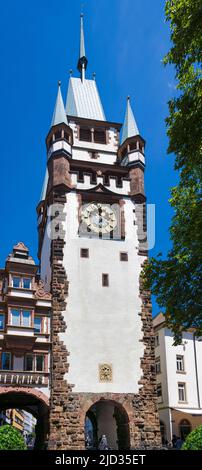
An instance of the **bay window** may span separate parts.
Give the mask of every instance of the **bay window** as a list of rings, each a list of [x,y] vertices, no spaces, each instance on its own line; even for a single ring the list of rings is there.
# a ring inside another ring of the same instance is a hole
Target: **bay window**
[[[20,310],[12,309],[11,312],[11,322],[13,326],[20,326]]]
[[[31,279],[29,278],[23,278],[22,281],[22,287],[25,289],[31,289]]]
[[[12,286],[15,288],[31,289],[31,278],[27,277],[12,276]]]
[[[31,325],[31,310],[11,309],[11,325],[13,326],[17,326],[30,327]]]
[[[27,327],[29,327],[31,323],[31,312],[27,310],[22,310],[22,317],[21,322],[22,320],[22,326]]]
[[[12,284],[14,288],[20,288],[21,284],[21,278],[19,277],[15,277],[15,275],[12,279]]]
[[[34,320],[34,331],[37,335],[38,334],[42,333],[42,318],[40,317],[35,317]]]

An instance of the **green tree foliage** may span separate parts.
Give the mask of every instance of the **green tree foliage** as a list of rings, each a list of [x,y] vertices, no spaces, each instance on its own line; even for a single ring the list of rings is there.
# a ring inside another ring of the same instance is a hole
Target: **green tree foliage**
[[[182,450],[202,450],[202,425],[192,431],[187,437],[182,447]]]
[[[169,101],[169,115],[166,120],[167,132],[169,139],[168,153],[175,153],[175,168],[179,173],[179,184],[172,189],[170,203],[174,211],[170,231],[172,247],[167,255],[167,259],[162,259],[161,254],[157,258],[151,258],[144,271],[145,285],[156,295],[158,304],[165,309],[167,325],[173,330],[175,337],[175,344],[180,342],[182,330],[193,326],[197,328],[198,334],[202,334],[202,307],[201,284],[202,262],[201,249],[202,227],[201,192],[201,185],[202,167],[201,163],[202,145],[202,78],[201,74],[202,44],[201,24],[202,12],[202,0],[168,0],[165,7],[166,19],[170,23],[172,47],[164,60],[164,64],[171,64],[175,67],[176,75],[176,96]]]
[[[19,431],[10,425],[4,425],[0,427],[0,450],[26,450],[27,448],[23,437]]]

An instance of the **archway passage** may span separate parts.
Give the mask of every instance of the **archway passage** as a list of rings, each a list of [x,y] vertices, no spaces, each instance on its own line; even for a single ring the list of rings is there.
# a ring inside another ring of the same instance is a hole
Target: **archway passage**
[[[191,425],[189,421],[185,419],[183,419],[179,424],[179,428],[180,436],[182,440],[185,440],[187,436],[191,431]]]
[[[8,391],[10,392],[0,393],[0,411],[12,409],[24,410],[33,415],[37,420],[35,428],[36,438],[35,437],[34,449],[45,449],[46,445],[48,432],[49,414],[49,408],[46,402],[35,395],[30,393],[15,391]]]
[[[119,449],[126,450],[130,448],[130,441],[129,420],[127,412],[122,405],[115,401],[111,400],[100,400],[92,405],[86,413],[85,422],[85,441],[87,449],[95,449],[99,448],[99,443],[102,436],[106,436],[109,448],[114,450]]]

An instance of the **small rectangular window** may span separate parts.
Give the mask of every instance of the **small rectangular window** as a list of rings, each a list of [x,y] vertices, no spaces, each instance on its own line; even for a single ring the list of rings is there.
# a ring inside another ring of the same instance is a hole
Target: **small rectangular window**
[[[29,327],[31,323],[31,312],[27,310],[23,310],[22,313],[21,321],[21,325],[25,327]]]
[[[184,356],[182,355],[177,355],[176,358],[176,362],[177,372],[184,372]]]
[[[61,132],[62,131],[58,131],[56,132],[55,133],[55,140],[60,140],[62,135]]]
[[[34,356],[32,355],[26,355],[25,364],[25,370],[28,371],[33,371],[34,369]]]
[[[107,274],[102,274],[102,286],[107,287],[109,286],[109,275]]]
[[[128,253],[126,252],[120,252],[120,261],[128,261]]]
[[[91,151],[93,152],[89,152],[89,154],[90,158],[94,159],[98,159],[99,158],[99,154],[97,152]]]
[[[186,388],[185,383],[178,383],[178,396],[179,402],[186,402]]]
[[[130,151],[136,150],[137,148],[137,144],[135,141],[134,143],[130,143],[129,146],[130,147]]]
[[[38,332],[38,334],[42,332],[42,318],[40,317],[35,317],[34,320],[34,331],[37,335]]]
[[[0,330],[4,330],[5,324],[5,316],[2,314],[0,314]]]
[[[83,258],[89,258],[89,249],[83,248],[81,248],[80,252],[80,256]]]
[[[102,130],[94,129],[94,142],[104,144],[106,144],[106,131]]]
[[[2,370],[11,370],[11,353],[9,352],[3,352],[2,355]]]
[[[11,312],[11,324],[14,326],[20,326],[20,310],[12,309]]]
[[[23,278],[22,283],[22,287],[26,289],[31,289],[31,279],[29,278]]]
[[[85,141],[91,142],[92,140],[91,129],[87,128],[82,128],[81,126],[79,133],[79,138],[80,140]]]
[[[19,277],[13,277],[12,279],[13,287],[16,288],[20,288],[21,286],[21,278]]]
[[[154,341],[155,347],[158,347],[159,345],[159,335],[157,334],[156,333]]]
[[[36,355],[36,369],[34,370],[39,371],[43,371],[44,369],[44,356],[42,355]]]
[[[70,142],[70,137],[68,133],[64,131],[64,139],[68,142]]]

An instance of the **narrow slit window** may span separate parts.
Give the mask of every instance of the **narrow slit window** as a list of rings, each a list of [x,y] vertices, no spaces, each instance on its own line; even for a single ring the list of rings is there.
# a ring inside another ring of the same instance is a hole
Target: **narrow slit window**
[[[128,253],[126,252],[120,252],[120,261],[128,261]]]
[[[82,128],[81,126],[79,134],[79,139],[82,141],[87,141],[91,142],[92,140],[91,129],[87,128]]]
[[[102,274],[102,286],[104,287],[108,287],[109,285],[109,275],[107,274]]]
[[[57,131],[56,133],[55,131],[55,140],[61,140],[62,136],[62,135],[61,131]]]
[[[89,249],[83,248],[81,248],[80,252],[80,256],[83,258],[89,258]]]
[[[64,130],[64,139],[68,142],[70,142],[70,135],[66,132]]]
[[[95,129],[94,132],[94,142],[104,144],[106,144],[106,132],[102,130],[99,130]]]

